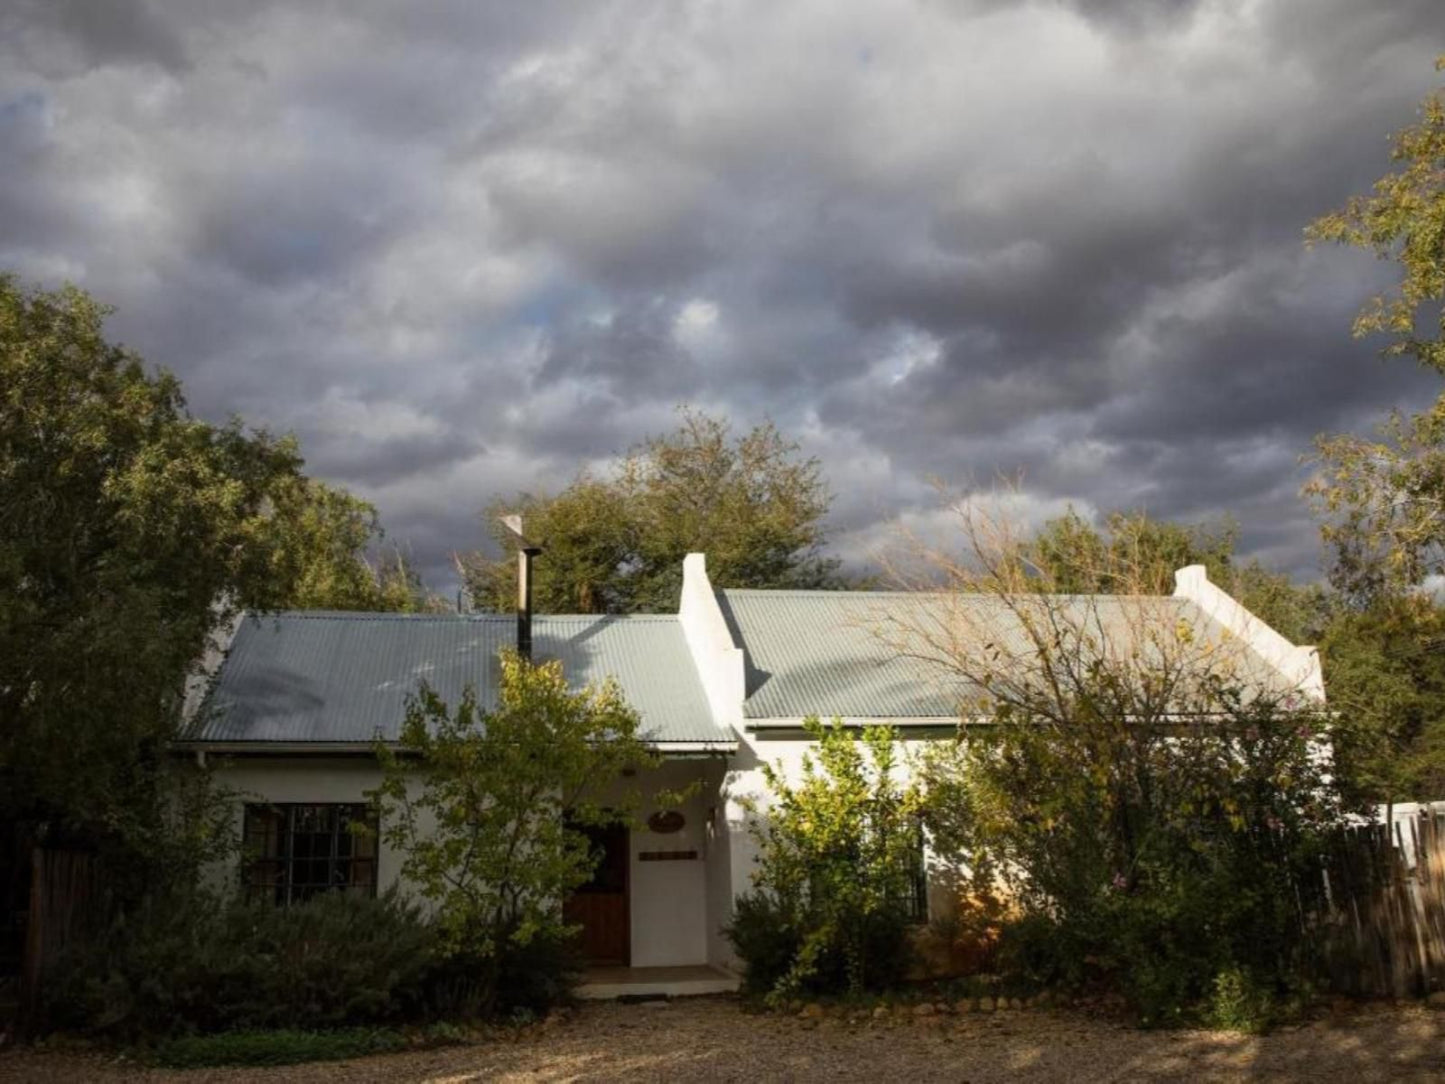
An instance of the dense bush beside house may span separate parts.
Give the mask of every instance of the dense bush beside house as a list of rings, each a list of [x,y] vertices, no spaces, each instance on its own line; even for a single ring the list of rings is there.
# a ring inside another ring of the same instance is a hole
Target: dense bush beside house
[[[405,758],[386,748],[378,752],[387,774],[376,798],[383,811],[381,829],[404,853],[403,876],[422,901],[412,901],[393,888],[375,899],[363,892],[323,891],[279,908],[271,888],[249,900],[227,901],[196,890],[173,893],[125,910],[113,928],[59,965],[45,988],[51,1025],[130,1036],[278,1027],[317,1029],[444,1017],[499,1017],[539,1013],[567,998],[579,972],[572,934],[556,902],[589,877],[598,859],[580,826],[626,816],[614,793],[605,809],[593,802],[596,788],[652,757],[635,736],[637,717],[613,684],[571,690],[557,664],[532,665],[511,654],[504,659],[499,705],[484,712],[469,693],[454,710],[425,690],[411,706],[404,733]]]
[[[440,962],[436,937],[417,909],[391,892],[375,898],[328,892],[288,908],[219,900],[200,892],[159,901],[127,913],[109,930],[57,967],[45,990],[50,1025],[128,1037],[266,1027],[324,1028],[407,1019],[423,1014]]]
[[[780,768],[765,766],[768,801],[757,805],[751,829],[759,849],[754,891],[739,898],[727,934],[744,964],[746,989],[775,1003],[800,993],[854,993],[891,987],[901,982],[910,964],[908,929],[919,913],[923,854],[916,791],[895,780],[896,735],[890,728],[871,726],[853,732],[837,721],[826,727],[814,716],[803,724],[818,745],[804,758],[802,778],[790,783]]]
[[[1103,985],[1120,991],[1147,1025],[1212,1018],[1237,1027],[1245,1015],[1257,1026],[1308,989],[1313,972],[1308,921],[1323,888],[1318,860],[1339,819],[1308,717],[1271,703],[1234,701],[1233,708],[1200,725],[1143,728],[1075,717],[1063,726],[1028,711],[1001,711],[988,726],[968,727],[955,745],[938,747],[928,759],[928,819],[935,837],[968,857],[965,884],[1003,893],[1014,909],[999,946],[999,966],[1043,984]]]

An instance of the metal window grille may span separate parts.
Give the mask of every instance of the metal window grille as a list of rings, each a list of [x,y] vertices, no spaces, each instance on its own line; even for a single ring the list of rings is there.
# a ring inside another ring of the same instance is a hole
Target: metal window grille
[[[928,886],[924,828],[920,820],[914,827],[914,845],[910,854],[911,864],[908,903],[910,919],[917,923],[925,923],[929,920],[928,905]]]
[[[329,890],[375,897],[377,885],[375,812],[369,805],[344,803],[314,804],[284,804],[248,804],[245,809],[244,840],[245,851],[244,886],[248,898],[287,907]]]

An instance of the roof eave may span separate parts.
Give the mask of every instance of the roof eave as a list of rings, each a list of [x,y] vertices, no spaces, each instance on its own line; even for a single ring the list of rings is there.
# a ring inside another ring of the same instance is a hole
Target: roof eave
[[[375,742],[334,741],[234,740],[188,738],[174,741],[170,744],[171,751],[179,755],[189,755],[199,752],[222,755],[247,755],[252,756],[333,755],[350,756],[375,754]],[[645,746],[666,757],[710,756],[735,753],[739,747],[736,740],[674,740],[644,741]],[[388,741],[387,745],[398,746],[398,742]]]

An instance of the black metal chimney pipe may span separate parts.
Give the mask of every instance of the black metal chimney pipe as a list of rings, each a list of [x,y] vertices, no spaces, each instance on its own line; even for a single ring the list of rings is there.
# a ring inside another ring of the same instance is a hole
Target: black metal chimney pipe
[[[518,550],[518,590],[516,636],[516,651],[523,660],[530,662],[532,658],[532,613],[533,603],[532,580],[532,560],[542,552],[541,547],[524,545]]]

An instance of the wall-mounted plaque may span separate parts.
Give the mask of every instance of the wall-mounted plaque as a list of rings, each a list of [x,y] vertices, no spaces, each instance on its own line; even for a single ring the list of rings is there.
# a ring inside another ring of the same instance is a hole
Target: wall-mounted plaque
[[[650,831],[657,834],[671,834],[680,831],[685,825],[685,818],[681,812],[676,810],[654,812],[648,819],[647,824]]]
[[[682,861],[695,860],[699,857],[697,850],[680,850],[676,851],[647,851],[639,852],[638,859],[643,862],[664,861]]]

